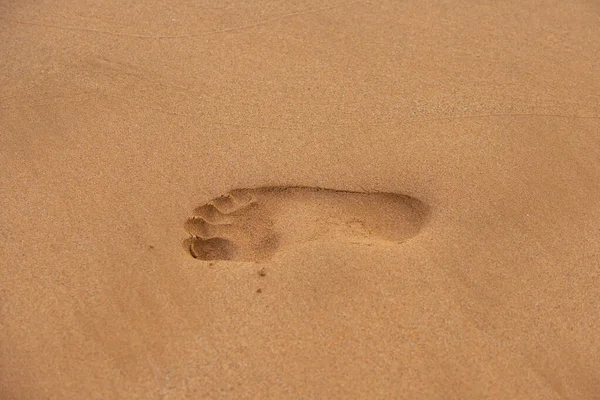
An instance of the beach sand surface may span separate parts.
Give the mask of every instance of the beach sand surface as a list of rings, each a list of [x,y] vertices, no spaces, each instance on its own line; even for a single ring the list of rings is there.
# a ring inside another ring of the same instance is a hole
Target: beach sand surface
[[[248,399],[253,398],[600,399],[600,7],[594,1],[303,1],[234,1],[58,2],[7,1],[0,8],[0,399]]]

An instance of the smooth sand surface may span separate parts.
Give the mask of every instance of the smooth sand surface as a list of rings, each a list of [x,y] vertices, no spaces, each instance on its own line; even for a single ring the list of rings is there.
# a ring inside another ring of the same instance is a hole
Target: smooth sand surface
[[[600,399],[600,7],[596,1],[251,1],[61,2],[5,1],[0,6],[0,399],[236,399],[257,398]]]

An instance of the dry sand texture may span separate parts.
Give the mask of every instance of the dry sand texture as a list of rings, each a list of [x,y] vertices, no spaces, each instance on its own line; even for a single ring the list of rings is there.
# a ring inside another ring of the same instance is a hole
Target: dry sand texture
[[[600,7],[596,1],[270,1],[36,2],[0,1],[0,399],[222,399],[264,398],[599,399],[600,393]]]

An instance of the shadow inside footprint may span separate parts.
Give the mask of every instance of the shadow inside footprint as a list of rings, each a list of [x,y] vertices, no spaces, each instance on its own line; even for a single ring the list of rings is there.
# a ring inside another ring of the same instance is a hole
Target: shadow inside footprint
[[[195,258],[208,261],[213,260],[230,260],[234,259],[235,253],[235,247],[230,240],[222,238],[214,238],[204,239],[196,237],[193,237],[188,240],[190,254]]]
[[[308,187],[265,187],[253,189],[236,189],[196,208],[193,216],[186,221],[185,228],[190,236],[184,244],[194,258],[205,260],[262,261],[269,258],[282,247],[317,240],[326,239],[368,244],[379,241],[400,243],[416,235],[423,225],[428,213],[428,207],[416,198],[392,193],[374,193],[342,191]]]

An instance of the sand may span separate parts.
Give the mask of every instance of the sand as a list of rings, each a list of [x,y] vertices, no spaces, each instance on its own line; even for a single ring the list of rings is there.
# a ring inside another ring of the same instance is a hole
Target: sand
[[[255,398],[600,399],[600,9],[594,1],[436,2],[413,1],[197,2],[60,2],[3,2],[0,6],[0,399],[236,399]]]

